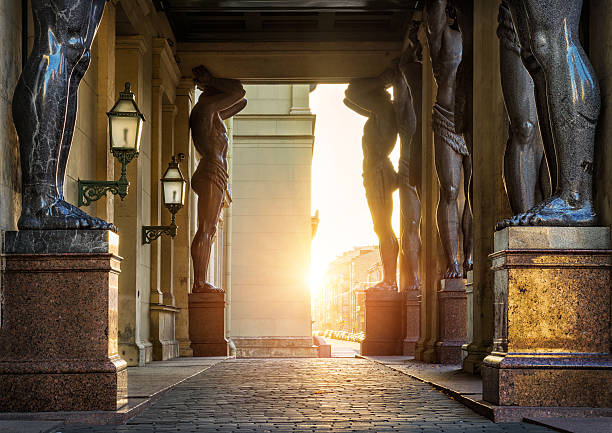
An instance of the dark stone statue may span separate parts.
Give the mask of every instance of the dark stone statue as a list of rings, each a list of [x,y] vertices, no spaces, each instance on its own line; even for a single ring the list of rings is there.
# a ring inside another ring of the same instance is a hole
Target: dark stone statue
[[[345,105],[360,114],[368,117],[364,129],[362,144],[364,157],[363,166],[364,185],[367,199],[374,223],[374,229],[379,239],[379,245],[383,269],[383,280],[373,287],[378,289],[397,290],[397,265],[399,246],[397,238],[392,228],[393,193],[398,187],[398,176],[389,158],[394,147],[399,133],[404,152],[400,168],[399,180],[404,183],[401,194],[403,199],[402,210],[405,223],[404,236],[407,271],[407,286],[414,289],[419,287],[418,272],[418,257],[420,249],[419,227],[420,219],[420,203],[416,188],[410,181],[408,154],[416,126],[416,118],[413,107],[411,91],[406,78],[405,69],[410,62],[415,61],[416,50],[408,50],[401,58],[394,60],[393,65],[377,77],[352,80],[345,94]],[[385,88],[392,85],[394,89],[394,102]]]
[[[514,27],[507,0],[503,0],[499,10],[499,24],[497,33],[500,41],[500,69],[505,105],[509,120],[509,135],[504,158],[504,180],[513,215],[525,212],[550,195],[550,180],[539,129],[534,84],[531,77],[523,64],[520,53],[520,43]]]
[[[416,64],[421,69],[422,55],[422,48],[418,38],[420,22],[414,21],[409,32],[408,44],[401,57],[399,67],[393,77],[394,106],[400,142],[400,155],[398,167],[398,181],[400,208],[400,248],[399,259],[400,291],[420,290],[418,271],[421,242],[420,235],[421,207],[418,188],[419,182],[418,175],[421,170],[413,165],[420,164],[420,159],[414,156],[419,150],[418,143],[414,143],[414,138],[417,122],[413,98],[411,91],[412,86],[421,86],[420,82],[412,82],[412,76],[408,73]]]
[[[18,224],[19,229],[109,229],[116,230],[114,226],[100,219],[92,217],[64,200],[63,191],[64,178],[75,125],[79,84],[90,64],[90,49],[103,14],[106,0],[31,0],[35,31],[34,46],[21,75],[14,94],[12,106],[14,121],[19,138],[22,175],[22,212]]]
[[[457,22],[462,38],[462,59],[457,71],[455,105],[455,129],[457,133],[462,134],[470,155],[462,159],[463,173],[463,185],[465,200],[461,220],[463,255],[463,265],[464,279],[467,272],[473,269],[473,225],[472,202],[472,170],[473,116],[473,21],[474,14],[473,0],[454,0],[454,7],[449,8]]]
[[[598,224],[592,200],[594,145],[595,131],[601,104],[599,85],[592,66],[579,40],[579,24],[583,0],[509,0],[508,3],[521,45],[521,56],[535,83],[536,98],[546,157],[551,171],[553,195],[528,210],[500,223],[498,229],[509,226],[520,225],[555,226],[592,226]]]
[[[446,10],[453,11],[445,0],[432,0],[427,3],[427,35],[434,76],[438,86],[437,100],[434,107],[432,123],[434,135],[436,169],[440,185],[440,195],[437,212],[437,225],[446,259],[446,268],[443,279],[463,278],[463,272],[458,260],[458,239],[460,223],[457,200],[461,179],[461,170],[465,160],[470,159],[470,153],[463,136],[457,132],[455,124],[455,106],[457,70],[461,62],[463,46],[461,32],[457,21]],[[469,168],[465,177],[468,178],[472,168]],[[470,242],[471,234],[465,238]],[[471,256],[465,258],[471,260]]]
[[[198,198],[198,228],[192,243],[191,252],[194,269],[194,278],[193,293],[224,292],[223,288],[216,288],[206,280],[212,245],[228,185],[227,156],[229,142],[224,121],[244,109],[247,103],[244,88],[238,80],[215,78],[203,65],[193,69],[195,83],[202,92],[190,115],[190,127],[194,144],[201,158],[197,168],[191,179],[191,185]]]

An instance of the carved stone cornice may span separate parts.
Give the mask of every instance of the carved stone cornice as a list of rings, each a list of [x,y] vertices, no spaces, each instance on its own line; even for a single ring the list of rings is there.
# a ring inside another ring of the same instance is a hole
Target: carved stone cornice
[[[152,42],[152,50],[153,84],[162,87],[170,102],[173,104],[176,96],[176,88],[181,78],[181,74],[173,53],[167,41],[162,38],[154,38]]]

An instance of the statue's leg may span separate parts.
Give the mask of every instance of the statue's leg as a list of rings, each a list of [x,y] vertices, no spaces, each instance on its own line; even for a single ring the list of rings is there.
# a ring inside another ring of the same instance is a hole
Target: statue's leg
[[[531,50],[546,76],[546,93],[558,163],[558,184],[553,196],[511,221],[515,224],[553,226],[585,226],[597,224],[592,202],[592,174],[594,151],[594,136],[601,103],[599,86],[592,67],[578,38],[578,29],[583,0],[568,1],[564,0],[523,0],[524,9],[529,25]]]
[[[421,210],[421,205],[417,189],[414,183],[410,182],[410,164],[406,156],[400,158],[398,178],[399,188],[400,212],[400,247],[401,251],[400,256],[400,278],[402,287],[399,288],[403,291],[410,290],[418,290],[420,286],[418,274],[419,258],[421,246],[420,232]],[[409,149],[411,146],[405,142],[410,140],[402,140],[401,143],[402,148],[401,153],[405,155],[411,155]]]
[[[35,35],[34,46],[16,88],[13,103],[13,114],[16,128],[19,136],[22,172],[22,213],[18,225],[20,229],[115,228],[104,221],[89,216],[61,199],[57,177],[60,166],[63,137],[66,129],[75,126],[66,124],[68,107],[70,80],[75,67],[89,49],[87,45],[87,34],[91,25],[97,26],[101,17],[101,10],[97,17],[92,17],[96,5],[103,11],[104,0],[32,0],[32,9],[35,25]]]
[[[216,288],[211,284],[207,282],[207,274],[211,252],[212,243],[216,233],[218,220],[222,209],[224,196],[224,191],[217,187],[211,180],[204,178],[197,179],[195,173],[191,186],[195,184],[194,191],[198,196],[198,228],[193,240],[191,248],[191,253],[194,271],[194,278],[193,293],[224,291],[222,289]]]
[[[367,176],[367,180],[364,184],[366,191],[366,195],[374,225],[374,229],[379,239],[379,247],[381,259],[383,266],[383,279],[378,285],[378,287],[390,289],[397,289],[397,262],[399,251],[399,246],[397,238],[393,230],[391,221],[393,209],[393,200],[392,195],[397,182],[392,181],[390,175],[395,173],[387,173],[386,170],[378,170]]]
[[[60,152],[57,174],[58,193],[61,199],[64,200],[64,193],[63,189],[66,170],[75,127],[78,105],[78,89],[81,81],[90,66],[91,58],[91,47],[104,11],[105,0],[93,1],[92,11],[85,41],[86,50],[81,58],[76,65],[72,74],[69,85],[66,119]]]
[[[506,2],[511,11],[513,23],[516,30],[516,34],[520,42],[520,53],[523,64],[528,71],[534,83],[534,89],[538,122],[545,154],[546,158],[546,165],[550,174],[549,182],[553,191],[555,192],[558,181],[557,156],[556,153],[551,121],[548,109],[548,105],[546,89],[546,76],[543,69],[534,56],[531,50],[530,43],[530,29],[523,0],[509,0]]]
[[[472,165],[472,161],[471,156],[464,156],[462,163],[463,167],[464,179],[463,185],[464,189],[465,201],[463,209],[461,225],[462,223],[463,245],[463,269],[464,277],[466,277],[467,272],[473,269],[473,220],[472,211],[470,203],[471,191]]]
[[[457,254],[458,247],[459,215],[457,201],[461,178],[462,156],[456,152],[437,134],[435,134],[435,163],[440,185],[440,193],[437,211],[437,221],[438,229],[447,263],[447,267],[443,278],[447,279],[462,278],[463,273],[459,266]]]
[[[498,35],[500,39],[500,65],[501,81],[504,100],[510,123],[509,136],[504,157],[504,177],[506,189],[513,214],[525,212],[536,204],[536,192],[539,181],[539,173],[542,154],[542,146],[539,140],[537,114],[533,80],[523,64],[520,54],[520,44],[513,25],[509,9],[503,3],[500,8]]]

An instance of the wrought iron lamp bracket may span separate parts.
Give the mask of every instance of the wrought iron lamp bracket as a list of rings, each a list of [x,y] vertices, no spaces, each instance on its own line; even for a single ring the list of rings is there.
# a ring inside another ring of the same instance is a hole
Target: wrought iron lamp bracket
[[[170,225],[164,226],[142,226],[142,244],[150,244],[157,239],[163,235],[167,235],[173,238],[176,236],[178,227],[175,221],[175,214],[178,209],[172,213],[172,219]]]
[[[122,201],[127,195],[130,183],[127,178],[127,166],[132,160],[138,156],[138,152],[133,150],[119,150],[111,149],[112,154],[118,159],[122,166],[121,175],[120,179],[115,181],[84,180],[78,179],[78,207],[87,206],[105,196],[109,192],[115,195],[119,195]]]

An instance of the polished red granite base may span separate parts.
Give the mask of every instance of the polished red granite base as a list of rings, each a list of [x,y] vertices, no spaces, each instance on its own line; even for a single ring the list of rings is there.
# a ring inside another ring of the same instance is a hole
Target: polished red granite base
[[[28,254],[6,254],[5,259],[6,266],[2,284],[3,294],[2,327],[0,331],[0,412],[20,412],[94,410],[115,410],[127,403],[127,366],[117,353],[117,319],[118,281],[120,258],[110,252],[106,253]]]
[[[225,293],[195,293],[189,294],[189,333],[194,357],[211,356],[229,356],[229,347],[228,342],[225,337]]]
[[[365,356],[391,356],[402,355],[403,350],[404,330],[403,322],[404,296],[396,291],[384,290],[369,288],[366,293],[365,310],[365,323],[366,335],[365,339],[361,344],[361,354]]]
[[[483,400],[494,404],[504,406],[612,407],[612,357],[610,353],[610,291],[612,280],[612,257],[609,228],[551,228],[526,227],[506,229],[495,234],[496,253],[491,256],[495,279],[494,291],[495,327],[493,353],[485,358],[482,366],[483,388]]]
[[[467,295],[465,289],[465,283],[463,279],[445,279],[440,281],[440,288],[437,293],[438,297],[439,313],[439,338],[435,343],[436,357],[437,361],[442,364],[460,364],[462,360],[462,345],[466,343],[467,333]]]
[[[405,356],[414,356],[416,351],[416,345],[420,337],[420,311],[419,298],[420,291],[416,290],[413,290],[404,292],[404,327],[403,354]]]

